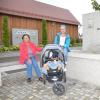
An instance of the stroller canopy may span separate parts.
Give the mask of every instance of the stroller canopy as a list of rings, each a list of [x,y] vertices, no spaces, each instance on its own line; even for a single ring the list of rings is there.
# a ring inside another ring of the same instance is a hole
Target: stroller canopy
[[[47,61],[48,58],[51,58],[50,55],[51,51],[53,54],[53,56],[51,57],[56,57],[60,59],[64,62],[65,60],[64,61],[64,56],[63,51],[61,47],[55,44],[49,44],[44,47],[42,52],[41,55],[42,64]]]
[[[45,46],[42,51],[41,56],[44,54],[46,50],[52,50],[50,49],[55,50],[59,50],[62,54],[63,52],[63,51],[61,47],[55,44],[49,44]]]

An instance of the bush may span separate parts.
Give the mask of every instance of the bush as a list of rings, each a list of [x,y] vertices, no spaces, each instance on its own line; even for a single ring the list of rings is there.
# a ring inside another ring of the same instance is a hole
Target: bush
[[[70,47],[73,47],[82,46],[82,41],[81,40],[77,38],[78,39],[71,39],[71,42]]]
[[[19,46],[15,45],[17,46],[4,47],[1,47],[0,50],[0,52],[12,51],[16,51],[19,50]]]
[[[80,43],[80,39],[78,37],[76,40],[76,43]]]
[[[38,44],[38,47],[44,47],[44,45],[42,44]]]
[[[46,40],[48,40],[47,35],[47,25],[46,20],[43,19],[42,22],[42,44],[45,45],[46,45],[48,41]]]
[[[73,40],[75,39],[71,39],[71,41],[70,45],[73,46],[75,41]]]
[[[9,47],[10,45],[9,33],[8,22],[8,16],[4,16],[3,19],[3,45],[6,47]],[[4,48],[6,49],[8,48]]]

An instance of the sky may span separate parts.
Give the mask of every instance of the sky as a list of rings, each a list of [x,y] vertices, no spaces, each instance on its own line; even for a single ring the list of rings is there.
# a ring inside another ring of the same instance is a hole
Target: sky
[[[88,13],[94,12],[93,8],[92,10],[91,0],[35,0],[38,1],[49,4],[54,5],[58,7],[64,8],[70,10],[70,11],[76,18],[81,24],[82,26],[82,15]],[[82,28],[80,28],[79,31],[82,32]],[[100,5],[100,0],[98,0],[97,1]]]

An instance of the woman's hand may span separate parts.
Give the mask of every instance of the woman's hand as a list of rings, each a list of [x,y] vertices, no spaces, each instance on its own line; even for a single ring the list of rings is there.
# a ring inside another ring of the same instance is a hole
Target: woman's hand
[[[28,60],[29,65],[30,64],[32,64],[32,62],[30,58]]]

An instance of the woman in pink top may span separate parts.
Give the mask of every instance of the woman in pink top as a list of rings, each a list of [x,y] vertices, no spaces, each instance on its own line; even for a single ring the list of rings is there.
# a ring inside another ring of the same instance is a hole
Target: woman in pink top
[[[36,47],[36,45],[30,41],[30,36],[28,34],[24,34],[22,37],[23,42],[20,44],[20,63],[22,64],[26,64],[27,68],[27,81],[30,82],[31,82],[32,76],[32,68],[33,66],[39,78],[39,80],[42,80],[42,75],[37,63],[36,58],[36,53],[41,51],[42,49],[43,48]]]

